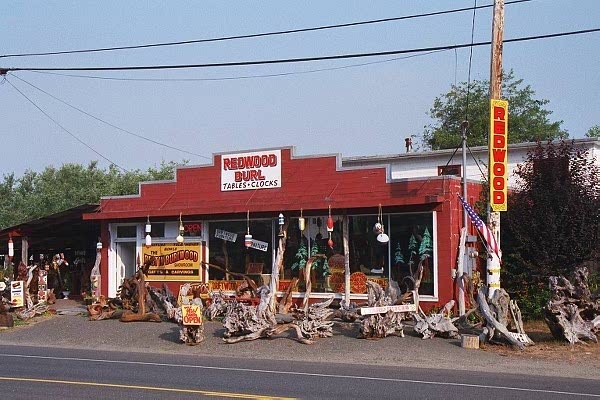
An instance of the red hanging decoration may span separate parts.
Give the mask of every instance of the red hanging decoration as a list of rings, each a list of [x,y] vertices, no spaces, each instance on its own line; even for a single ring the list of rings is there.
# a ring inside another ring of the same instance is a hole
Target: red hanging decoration
[[[333,248],[333,242],[331,237],[334,227],[334,221],[331,215],[331,206],[329,206],[328,213],[327,226],[327,230],[329,234],[328,246],[331,248]]]

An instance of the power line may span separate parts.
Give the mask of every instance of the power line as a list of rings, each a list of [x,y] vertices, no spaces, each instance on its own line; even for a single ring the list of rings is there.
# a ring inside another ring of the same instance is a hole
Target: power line
[[[262,65],[321,61],[358,58],[395,55],[456,49],[469,47],[473,46],[477,47],[491,44],[490,40],[483,42],[420,48],[413,49],[378,52],[348,54],[327,56],[266,60],[195,64],[165,65],[137,66],[105,67],[31,67],[9,68],[0,69],[0,72],[15,71],[98,71],[149,70],[181,69],[224,67]],[[516,38],[505,40],[502,43],[510,43],[560,37],[599,32],[600,28],[590,29]]]
[[[20,90],[8,79],[5,76],[5,81],[9,83],[13,88],[27,100],[36,108],[49,119],[55,124],[72,137],[103,159],[107,161],[111,164],[128,173],[128,170],[122,167],[105,156],[86,143],[78,137],[63,126],[40,107]]]
[[[286,30],[251,34],[192,40],[125,46],[90,49],[58,51],[52,52],[30,53],[0,55],[0,58],[15,57],[40,56],[59,55],[85,53],[100,52],[149,48],[193,44],[204,43],[263,37],[323,30],[389,22],[442,15],[473,10],[471,7],[455,9],[397,17],[395,17],[331,25]],[[528,2],[533,0],[515,0],[504,3],[507,5]],[[489,8],[494,6],[488,5],[479,6],[476,8]]]
[[[159,82],[183,82],[206,81],[222,81],[278,77],[299,75],[338,70],[360,67],[391,62],[438,53],[447,50],[438,50],[424,53],[410,55],[402,57],[396,57],[384,60],[375,61],[341,66],[300,71],[264,74],[235,76],[215,78],[125,78],[98,76],[66,74],[35,70],[29,71],[41,74],[69,77],[91,79],[122,81]]]
[[[61,99],[38,87],[27,81],[11,73],[11,75],[41,92],[73,109],[82,113],[87,116],[118,130],[141,139],[145,140],[154,144],[175,150],[192,155],[211,160],[213,158],[205,156],[172,146],[165,144],[143,136],[129,131],[119,127],[113,124],[91,114],[77,107],[72,105]]]

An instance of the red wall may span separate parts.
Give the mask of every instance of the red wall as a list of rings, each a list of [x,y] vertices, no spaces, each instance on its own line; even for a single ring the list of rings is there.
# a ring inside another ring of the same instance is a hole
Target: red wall
[[[222,192],[220,188],[221,176],[221,155],[215,155],[212,165],[177,168],[175,181],[142,183],[140,195],[108,198],[102,199],[99,212],[84,215],[84,219],[102,219],[102,239],[106,246],[110,241],[106,223],[127,220],[145,220],[147,216],[176,218],[181,213],[188,218],[218,217],[243,218],[248,210],[255,217],[262,215],[275,217],[280,211],[290,215],[299,214],[301,207],[306,216],[325,213],[331,204],[333,213],[338,215],[344,212],[376,212],[380,203],[384,212],[437,211],[438,305],[443,305],[455,296],[455,288],[451,276],[451,270],[456,267],[457,253],[462,222],[462,206],[455,195],[462,192],[459,178],[447,176],[387,182],[388,173],[385,167],[352,169],[339,167],[341,161],[338,156],[294,157],[291,148],[282,148],[281,153],[282,188]],[[103,248],[103,293],[107,291],[107,277],[106,250]],[[479,184],[469,187],[469,195],[477,199]]]

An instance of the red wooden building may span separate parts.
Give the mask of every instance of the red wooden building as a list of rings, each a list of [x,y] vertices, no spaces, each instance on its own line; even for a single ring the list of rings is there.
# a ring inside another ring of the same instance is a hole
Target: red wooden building
[[[293,277],[301,275],[306,259],[313,254],[325,254],[313,264],[311,298],[344,297],[347,265],[351,277],[350,300],[365,298],[364,279],[372,279],[385,286],[390,278],[399,281],[402,286],[410,283],[406,277],[422,262],[425,268],[420,291],[420,300],[424,309],[443,304],[456,297],[453,273],[456,269],[463,210],[457,197],[462,191],[460,177],[444,176],[392,180],[388,166],[343,167],[341,157],[336,155],[296,156],[293,148],[277,148],[215,155],[211,165],[178,167],[174,181],[141,182],[139,195],[103,198],[97,212],[84,214],[84,219],[100,222],[102,243],[101,286],[103,295],[115,296],[122,279],[132,275],[138,265],[152,255],[156,260],[148,279],[153,284],[167,283],[176,294],[182,282],[207,282],[211,289],[235,290],[243,274],[250,274],[268,285],[277,255],[281,229],[286,229],[286,245],[277,287],[280,296]],[[473,182],[469,187],[469,201],[478,197],[480,186]],[[383,242],[375,226],[381,224],[390,241]],[[303,286],[299,284],[294,296],[303,296]]]

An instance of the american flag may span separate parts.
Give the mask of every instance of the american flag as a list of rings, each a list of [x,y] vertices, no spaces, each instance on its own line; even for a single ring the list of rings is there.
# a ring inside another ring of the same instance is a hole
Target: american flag
[[[487,244],[488,251],[494,252],[498,257],[501,261],[500,249],[497,241],[493,233],[478,215],[468,203],[460,196],[458,196],[463,206],[467,212],[472,222],[476,227],[483,237]]]

